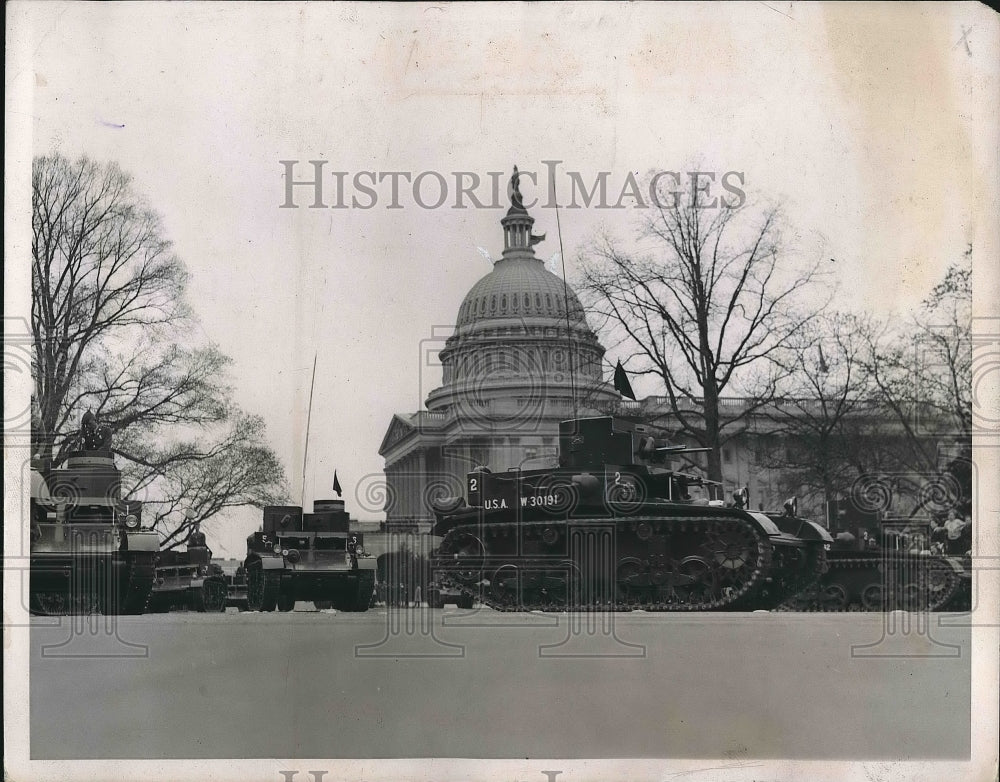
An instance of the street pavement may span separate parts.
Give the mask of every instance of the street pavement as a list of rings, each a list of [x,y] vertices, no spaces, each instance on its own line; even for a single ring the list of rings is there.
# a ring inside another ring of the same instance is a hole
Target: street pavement
[[[966,758],[970,743],[970,635],[968,629],[938,626],[942,615],[808,614],[508,614],[482,610],[375,609],[363,614],[310,611],[303,603],[292,613],[167,614],[106,619],[32,619],[30,678],[32,759],[344,757],[350,758],[431,757],[513,758],[659,757],[865,759]]]

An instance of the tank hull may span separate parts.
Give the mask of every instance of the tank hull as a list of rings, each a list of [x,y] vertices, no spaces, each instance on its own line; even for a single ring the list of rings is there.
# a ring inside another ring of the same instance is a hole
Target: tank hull
[[[320,556],[307,563],[290,563],[284,557],[252,555],[246,560],[247,586],[247,608],[252,611],[291,611],[297,601],[312,601],[319,607],[351,612],[368,610],[375,585],[375,567],[373,561],[360,560],[356,569],[344,564],[342,556],[324,561]]]
[[[227,605],[227,586],[223,576],[211,576],[203,578],[188,576],[175,577],[169,576],[165,579],[158,570],[156,584],[151,593],[148,605],[149,613],[164,613],[174,609],[190,610],[205,613],[216,613],[223,612]]]
[[[98,611],[105,614],[140,614],[145,610],[155,577],[155,559],[160,545],[156,532],[141,527],[141,503],[121,500],[121,474],[115,465],[110,449],[100,450],[72,451],[60,466],[53,469],[46,463],[32,464],[30,516],[31,543],[29,609],[36,614],[91,613]]]
[[[145,609],[154,583],[157,540],[155,533],[127,533],[123,544],[116,528],[91,525],[54,525],[35,525],[40,535],[32,551],[30,563],[31,580],[29,609],[35,614],[50,615],[100,612],[106,614],[141,614]]]

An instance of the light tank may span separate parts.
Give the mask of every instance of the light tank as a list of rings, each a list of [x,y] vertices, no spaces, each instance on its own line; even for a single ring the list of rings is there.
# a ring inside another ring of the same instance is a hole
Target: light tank
[[[318,609],[334,608],[343,611],[366,611],[371,603],[375,582],[375,559],[363,553],[363,534],[349,530],[350,519],[342,500],[316,500],[313,513],[304,513],[300,506],[270,506],[264,508],[262,528],[247,538],[248,552],[244,564],[247,582],[247,604],[250,611],[292,611],[296,601],[312,601]]]
[[[234,559],[218,559],[213,562],[221,571],[227,587],[226,607],[236,607],[240,612],[247,611],[247,586],[246,571],[242,561]]]
[[[698,487],[711,488],[712,483],[668,468],[667,464],[690,449],[659,441],[647,427],[609,417],[571,419],[560,424],[558,468],[494,472],[482,467],[467,475],[467,498],[443,497],[433,504],[437,519],[431,533],[443,538],[431,562],[435,583],[500,610],[615,610],[680,611],[773,608],[814,586],[824,569],[832,538],[822,526],[791,514],[774,517],[746,509],[745,491],[730,504],[698,495]]]
[[[98,425],[93,415],[89,413],[84,417],[79,446],[54,468],[41,461],[32,464],[30,508],[30,611],[35,614],[89,613],[96,610],[106,614],[139,614],[144,611],[154,582],[154,560],[159,547],[158,534],[142,527],[141,503],[121,500],[121,474],[114,462],[109,428]]]
[[[221,567],[212,562],[212,550],[207,546],[205,534],[196,528],[189,536],[185,551],[171,550],[159,552],[157,559],[155,584],[149,601],[149,611],[153,613],[164,613],[174,608],[213,613],[224,612],[227,604],[227,582]]]
[[[785,607],[795,610],[818,611],[885,611],[897,609],[912,611],[964,610],[968,602],[972,572],[962,557],[937,554],[913,542],[929,540],[929,522],[876,520],[869,536],[839,535],[828,555],[828,568],[814,587],[799,595]]]

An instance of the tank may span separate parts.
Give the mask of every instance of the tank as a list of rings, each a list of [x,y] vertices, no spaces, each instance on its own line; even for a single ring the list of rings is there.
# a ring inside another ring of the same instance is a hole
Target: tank
[[[292,611],[296,601],[312,601],[318,609],[334,608],[343,611],[366,611],[371,603],[375,582],[375,559],[364,553],[362,533],[349,531],[350,519],[342,500],[316,500],[313,513],[304,513],[300,506],[270,506],[263,509],[262,528],[247,538],[248,552],[244,564],[247,581],[247,605],[251,611]]]
[[[247,602],[247,587],[246,570],[242,561],[234,559],[219,559],[212,562],[221,570],[227,588],[226,607],[235,607],[241,612],[246,611],[248,607]]]
[[[729,505],[710,496],[716,485],[670,468],[689,448],[668,445],[647,427],[609,417],[566,420],[560,424],[558,468],[493,472],[483,467],[467,474],[467,497],[438,498],[434,506],[436,521],[431,533],[443,538],[431,561],[435,583],[500,610],[615,610],[680,611],[773,608],[812,588],[824,571],[832,539],[823,526],[788,513],[775,517],[748,510],[744,491]]]
[[[449,604],[454,604],[461,609],[469,609],[473,608],[475,601],[474,597],[460,588],[446,583],[442,584],[433,584],[428,588],[426,600],[428,607],[440,609]]]
[[[115,464],[107,431],[96,438],[94,431],[100,432],[91,416],[82,441],[83,448],[73,452],[55,469],[41,462],[32,463],[30,513],[30,611],[35,614],[89,613],[96,610],[106,614],[139,614],[144,611],[154,582],[154,560],[159,548],[158,534],[142,527],[142,503],[121,500],[121,475]]]
[[[227,593],[226,579],[221,567],[212,562],[212,553],[206,542],[206,535],[196,528],[188,538],[186,551],[174,550],[162,551],[157,555],[155,583],[149,600],[149,612],[154,613],[164,613],[174,608],[213,613],[222,612],[226,609]]]
[[[932,553],[927,546],[930,539],[930,523],[922,521],[875,520],[857,530],[862,534],[839,533],[828,556],[828,569],[813,588],[789,603],[788,609],[814,611],[882,611],[898,609],[913,611],[963,610],[968,601],[971,572],[962,557]]]

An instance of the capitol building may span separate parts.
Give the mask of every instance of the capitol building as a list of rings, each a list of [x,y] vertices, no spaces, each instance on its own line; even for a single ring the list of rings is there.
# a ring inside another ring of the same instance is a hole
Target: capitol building
[[[458,309],[455,330],[440,353],[443,384],[429,393],[422,411],[394,414],[378,451],[385,460],[387,525],[432,522],[431,500],[440,495],[464,496],[466,474],[479,465],[496,471],[516,468],[535,469],[556,464],[559,421],[575,417],[604,414],[618,403],[619,395],[603,378],[602,361],[605,352],[591,328],[576,294],[535,255],[534,246],[545,238],[532,233],[534,221],[522,204],[515,171],[510,209],[501,220],[504,248],[492,271],[471,287]]]

